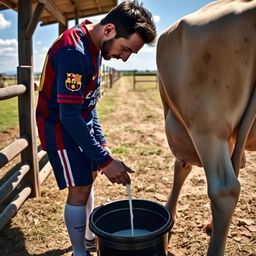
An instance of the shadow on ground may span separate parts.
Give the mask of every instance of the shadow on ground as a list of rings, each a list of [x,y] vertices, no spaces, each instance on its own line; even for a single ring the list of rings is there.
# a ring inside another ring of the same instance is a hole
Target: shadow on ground
[[[65,254],[66,253],[71,252],[71,247],[69,247],[65,249],[61,249],[51,250],[43,253],[37,254],[31,254],[26,250],[24,236],[23,232],[18,228],[9,228],[11,227],[8,223],[5,228],[0,232],[0,255],[3,256],[60,256]]]

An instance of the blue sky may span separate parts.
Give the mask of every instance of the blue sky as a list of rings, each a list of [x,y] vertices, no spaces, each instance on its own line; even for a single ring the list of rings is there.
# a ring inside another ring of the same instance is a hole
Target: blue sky
[[[177,20],[186,15],[213,1],[209,0],[140,0],[146,8],[150,10],[155,19],[158,36],[166,29]],[[17,39],[17,12],[11,10],[0,11],[0,73],[12,71],[16,71],[18,63],[17,48],[18,44]],[[38,25],[34,34],[33,41],[34,57],[33,55],[34,67],[34,71],[39,72],[41,71],[46,53],[51,44],[56,38],[58,35],[58,26],[55,24],[43,26]],[[128,69],[149,70],[156,70],[155,57],[155,47],[145,45],[137,55],[133,54],[125,64],[120,60],[110,60],[103,63],[107,65],[122,70]],[[88,19],[94,22],[98,21],[101,17],[95,16]],[[69,21],[69,27],[74,26],[74,21]]]

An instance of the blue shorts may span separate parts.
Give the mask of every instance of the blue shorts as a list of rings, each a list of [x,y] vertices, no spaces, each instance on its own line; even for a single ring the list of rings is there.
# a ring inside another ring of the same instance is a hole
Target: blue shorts
[[[93,183],[93,179],[92,172],[98,170],[97,165],[93,163],[89,157],[78,147],[76,148],[59,150],[55,151],[47,151],[48,157],[53,169],[58,186],[60,190],[69,187],[81,186],[85,186],[89,185]]]

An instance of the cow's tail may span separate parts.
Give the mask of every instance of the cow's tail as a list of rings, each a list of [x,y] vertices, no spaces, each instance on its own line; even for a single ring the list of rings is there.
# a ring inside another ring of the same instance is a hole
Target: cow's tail
[[[246,141],[249,133],[256,118],[256,83],[255,81],[253,92],[250,98],[247,108],[243,117],[242,120],[238,133],[236,144],[233,153],[232,158],[232,162],[234,170],[237,176],[239,172],[242,155],[244,150]]]

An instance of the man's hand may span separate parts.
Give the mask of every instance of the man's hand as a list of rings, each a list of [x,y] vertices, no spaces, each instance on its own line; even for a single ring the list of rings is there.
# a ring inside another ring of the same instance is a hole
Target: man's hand
[[[112,183],[122,184],[123,185],[130,184],[131,182],[130,177],[128,173],[134,173],[134,171],[128,167],[122,162],[118,160],[114,159],[113,160],[109,165],[102,169],[102,171]]]

